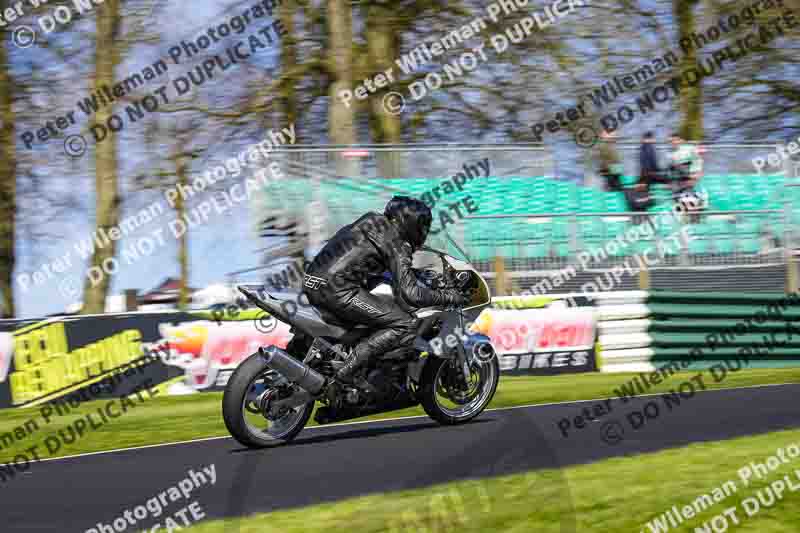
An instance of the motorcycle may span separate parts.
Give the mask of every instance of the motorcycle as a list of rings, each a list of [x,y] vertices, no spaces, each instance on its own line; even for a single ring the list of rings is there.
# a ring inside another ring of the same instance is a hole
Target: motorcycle
[[[414,255],[414,272],[419,282],[435,289],[455,289],[463,292],[470,300],[462,307],[411,309],[417,317],[417,335],[411,347],[394,349],[374,358],[360,372],[364,386],[356,387],[342,384],[334,379],[335,372],[344,365],[349,349],[374,331],[366,326],[345,327],[325,320],[314,307],[297,305],[303,294],[281,298],[262,291],[258,294],[242,285],[236,288],[253,304],[291,326],[292,338],[285,350],[275,346],[262,347],[237,367],[228,381],[223,397],[223,418],[228,431],[239,443],[251,448],[260,448],[293,440],[307,423],[318,403],[314,419],[320,424],[328,424],[421,405],[428,416],[443,425],[463,424],[479,415],[493,399],[499,380],[500,370],[496,352],[487,336],[465,331],[465,322],[472,322],[491,301],[489,287],[481,275],[467,262],[426,246]],[[370,292],[382,298],[393,298],[388,277]]]

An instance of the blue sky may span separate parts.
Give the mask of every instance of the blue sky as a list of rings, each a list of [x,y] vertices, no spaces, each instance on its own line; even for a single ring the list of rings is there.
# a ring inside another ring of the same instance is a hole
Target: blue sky
[[[43,270],[43,265],[66,259],[72,264],[66,270],[24,290],[19,283],[14,283],[18,317],[34,317],[59,312],[81,299],[68,295],[78,287],[82,291],[87,265],[75,248],[75,243],[89,238],[94,230],[92,183],[93,152],[89,151],[81,162],[86,172],[68,184],[80,197],[87,208],[54,225],[48,233],[62,237],[35,244],[35,256],[29,243],[19,242],[15,279]],[[258,265],[260,256],[254,252],[262,244],[254,233],[255,219],[248,201],[222,214],[212,211],[207,222],[189,231],[191,285],[197,288],[224,281],[226,273]],[[175,218],[164,197],[139,193],[130,202],[123,183],[124,218],[156,201],[166,208],[162,215],[118,243],[117,257],[121,266],[113,278],[110,294],[120,294],[126,289],[133,288],[145,291],[157,285],[167,277],[178,277],[176,241],[168,226]],[[192,3],[191,10],[184,4],[172,2],[162,4],[159,12],[148,19],[148,29],[161,35],[159,46],[140,45],[126,55],[126,60],[117,69],[118,81],[139,71],[159,58],[168,59],[167,49],[209,27],[215,26],[259,2],[243,2],[199,0]],[[197,162],[193,168],[193,176],[237,153],[241,148],[264,132],[254,127],[243,127],[244,133],[235,139],[214,138],[205,160]],[[74,27],[57,29],[46,39],[74,52],[71,41],[77,31],[93,31],[94,20],[87,15],[82,20],[73,22]],[[153,253],[127,265],[121,250],[134,246],[148,236],[156,245]],[[128,135],[137,133],[126,128],[124,137],[120,139],[118,152],[123,175],[129,175],[139,161],[125,151]],[[30,60],[43,58],[45,52],[35,46],[15,53],[21,69]],[[254,61],[254,66],[275,64],[275,51],[273,47]],[[261,18],[236,39],[246,39],[270,21]],[[76,103],[90,94],[87,86],[74,89],[70,98]],[[169,76],[185,75],[190,66],[170,64]],[[18,132],[41,127],[40,123],[17,123]],[[219,74],[222,82],[230,84],[235,75],[233,70]],[[91,72],[91,64],[82,63],[76,68],[83,72]],[[56,138],[47,149],[60,149],[62,140]],[[160,229],[165,238],[161,246],[153,232]],[[38,29],[34,18],[30,18],[25,22]],[[63,64],[55,68],[68,70],[76,67]],[[238,181],[253,173],[245,171]],[[92,46],[88,40],[77,46]],[[87,133],[76,128],[69,133]],[[32,153],[47,157],[46,151]],[[208,50],[218,54],[222,48]],[[163,78],[158,85],[168,82]]]
[[[68,253],[73,264],[64,274],[24,291],[16,285],[18,316],[33,317],[62,311],[79,298],[65,296],[64,290],[75,286],[82,288],[86,266],[74,249],[74,242],[88,238],[94,229],[93,212],[93,172],[90,157],[73,168],[72,161],[63,167],[65,174],[77,176],[67,186],[79,192],[86,208],[52,229],[61,238],[45,243],[36,243],[36,257],[29,254],[30,243],[19,242],[19,261],[16,274],[30,273]],[[261,259],[255,250],[266,244],[253,233],[256,220],[253,205],[243,204],[224,215],[213,214],[207,223],[190,231],[191,274],[189,283],[196,288],[225,281],[225,274],[258,265]],[[168,58],[167,49],[184,39],[195,36],[196,32],[217,24],[259,2],[196,0],[191,5],[175,2],[160,3],[156,16],[148,18],[148,29],[160,35],[159,45],[136,45],[118,70],[118,80],[138,71],[159,58]],[[170,235],[169,224],[175,216],[167,212],[120,243],[117,259],[123,259],[122,251],[160,228],[168,237],[164,246],[157,246],[154,253],[131,265],[124,264],[113,278],[110,294],[119,294],[129,287],[145,291],[159,284],[164,278],[178,276],[176,242]],[[195,174],[237,153],[245,145],[264,133],[264,125],[254,122],[243,125],[232,139],[210,132],[208,158],[196,163],[192,170]],[[559,175],[580,177],[582,152],[575,149],[569,133],[560,132],[545,138],[554,147]],[[660,112],[637,118],[636,124],[620,132],[625,137],[636,138],[647,129],[653,129],[662,142],[672,130],[677,115],[668,104],[662,104]],[[86,84],[72,89],[70,97],[75,101],[88,95],[88,81],[93,67],[90,61],[73,59],[73,67],[49,61],[46,67],[58,70],[73,68],[80,71]],[[120,165],[125,175],[130,175],[142,161],[125,150],[126,142],[140,143],[141,132],[131,128],[120,141]],[[71,52],[76,30],[92,33],[94,20],[88,16],[73,28],[52,33],[47,39]],[[763,149],[746,153],[736,148],[729,148],[709,155],[709,169],[722,170],[734,156],[745,162],[753,155],[763,154]],[[134,204],[126,203],[123,217],[129,216],[158,198],[137,193]],[[17,68],[25,68],[26,59],[46,54],[35,46],[14,55]],[[263,66],[266,73],[276,63],[275,47],[255,61],[254,67]],[[238,88],[236,70],[220,74],[219,82],[234,91]],[[630,104],[640,91],[635,91],[608,106],[608,111],[615,110],[622,102]],[[170,65],[170,75],[185,75],[188,65]],[[505,138],[503,132],[490,132],[485,139],[500,143]],[[163,153],[144,154],[148,164],[165,158]],[[635,158],[632,153],[626,159],[626,170],[634,174]],[[548,114],[530,114],[533,122],[550,118]],[[21,132],[39,125],[21,122],[17,126]],[[91,48],[92,44],[88,37],[74,45]],[[267,23],[249,27],[244,36]],[[709,117],[706,127],[714,127],[713,119]],[[49,154],[43,151],[36,154],[49,159]],[[220,47],[208,52],[220,53]],[[670,13],[663,13],[665,23]]]

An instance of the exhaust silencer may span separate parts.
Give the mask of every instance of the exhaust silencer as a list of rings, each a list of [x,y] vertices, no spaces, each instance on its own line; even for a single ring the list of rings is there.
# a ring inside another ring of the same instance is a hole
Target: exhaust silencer
[[[278,372],[286,378],[312,394],[318,394],[323,388],[326,382],[326,378],[302,362],[290,356],[286,351],[274,346],[270,346],[266,348],[260,348],[259,352],[269,367]]]

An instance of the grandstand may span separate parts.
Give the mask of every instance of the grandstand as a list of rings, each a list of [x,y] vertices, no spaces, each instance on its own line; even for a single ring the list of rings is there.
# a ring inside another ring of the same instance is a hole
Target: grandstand
[[[464,162],[487,158],[492,162],[489,175],[466,181],[462,189],[449,193],[434,207],[434,233],[442,226],[437,214],[443,210],[454,220],[446,227],[490,280],[495,278],[499,260],[507,280],[500,292],[518,290],[576,261],[578,252],[599,248],[624,233],[632,224],[623,193],[591,186],[588,179],[560,179],[566,175],[580,175],[575,164],[557,163],[556,154],[540,146],[519,146],[431,147],[408,148],[364,147],[356,157],[347,158],[348,149],[302,148],[277,155],[287,170],[287,180],[270,184],[260,206],[261,213],[283,212],[312,223],[305,229],[320,243],[334,231],[367,210],[380,210],[391,195],[401,193],[419,197],[460,170]],[[793,248],[791,228],[800,217],[795,200],[800,188],[791,186],[796,178],[789,166],[775,174],[755,175],[749,158],[774,150],[774,145],[705,145],[705,173],[698,186],[708,195],[709,207],[698,223],[684,225],[693,238],[678,249],[668,248],[663,259],[643,281],[635,278],[622,280],[617,289],[666,288],[689,290],[730,290],[781,291],[786,287],[786,249]],[[607,259],[595,262],[559,290],[574,291],[588,278],[646,249],[653,249],[684,226],[678,219],[658,224],[656,235],[614,249]],[[637,146],[620,144],[626,166],[625,183],[636,181]],[[672,210],[671,192],[661,184],[653,188],[656,204],[651,213]],[[459,217],[445,206],[468,198],[479,207],[477,214]],[[393,158],[390,172],[380,157],[388,154]],[[658,151],[663,165],[669,147],[661,146]]]

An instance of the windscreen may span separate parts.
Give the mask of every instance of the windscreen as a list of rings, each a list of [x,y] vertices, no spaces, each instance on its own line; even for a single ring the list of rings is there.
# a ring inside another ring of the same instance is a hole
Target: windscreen
[[[476,289],[473,293],[471,301],[466,305],[465,310],[471,309],[489,304],[491,300],[491,293],[486,282],[474,269],[468,261],[459,259],[458,255],[464,256],[463,252],[457,255],[452,254],[447,258],[449,265],[457,270],[468,270],[472,272],[472,276],[474,276]],[[413,267],[422,270],[432,270],[441,274],[443,271],[443,265],[441,257],[435,249],[429,249],[432,247],[415,252],[413,259]],[[456,243],[449,243],[458,250]]]
[[[425,243],[425,247],[441,251],[452,257],[471,264],[471,260],[467,253],[463,244],[445,229],[442,229],[435,234],[430,233]],[[436,261],[440,263],[437,257]],[[442,266],[439,263],[439,268]]]

